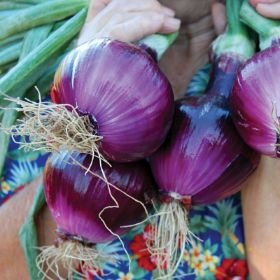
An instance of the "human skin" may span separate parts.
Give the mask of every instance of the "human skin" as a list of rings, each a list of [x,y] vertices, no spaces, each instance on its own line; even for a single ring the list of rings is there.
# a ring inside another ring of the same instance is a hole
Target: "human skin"
[[[20,279],[25,280],[29,280],[28,272],[23,252],[20,246],[18,235],[21,226],[30,208],[36,192],[37,188],[41,181],[41,178],[38,178],[18,193],[16,194],[0,208],[0,235],[2,241],[0,245],[0,278],[4,280],[16,280]],[[55,224],[49,212],[45,206],[36,219],[38,234],[38,238],[39,244],[51,245],[55,239]]]
[[[278,0],[250,0],[251,3],[261,15],[274,19],[280,19],[280,1]]]
[[[255,173],[244,183],[242,191],[242,204],[245,235],[245,242],[250,275],[252,280],[278,280],[280,273],[280,198],[280,188],[279,184],[280,180],[280,176],[279,172],[280,168],[280,160],[263,156],[259,166]]]

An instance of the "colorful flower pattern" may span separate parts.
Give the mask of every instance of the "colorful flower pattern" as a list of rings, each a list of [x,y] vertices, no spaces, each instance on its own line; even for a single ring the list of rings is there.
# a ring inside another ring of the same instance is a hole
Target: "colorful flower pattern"
[[[248,269],[245,258],[243,228],[239,194],[229,198],[207,206],[193,207],[190,213],[190,227],[193,233],[200,239],[193,248],[186,247],[182,263],[179,267],[176,276],[181,277],[178,279],[197,280],[244,280],[249,278]],[[122,237],[123,244],[118,240],[108,245],[99,244],[98,246],[106,253],[115,255],[117,259],[116,265],[108,264],[104,264],[102,268],[102,273],[93,271],[89,273],[88,279],[129,280],[133,280],[156,279],[157,275],[155,261],[147,249],[146,242],[151,229],[150,224],[143,224],[130,231],[127,235]],[[17,145],[11,143],[6,163],[4,176],[0,181],[0,205],[8,199],[16,192],[21,190],[25,184],[31,181],[41,173],[48,156],[37,152],[31,152],[27,153],[19,149]],[[192,82],[189,92],[193,94],[204,89],[199,83],[207,82],[209,67],[205,67]]]
[[[246,276],[248,275],[248,269],[247,264],[245,260],[228,259],[224,259],[219,267],[216,269],[215,276],[217,280],[246,280]]]

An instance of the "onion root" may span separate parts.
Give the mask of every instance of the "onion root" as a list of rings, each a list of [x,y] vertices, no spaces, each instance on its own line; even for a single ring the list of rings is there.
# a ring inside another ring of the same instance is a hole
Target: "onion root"
[[[12,109],[23,113],[24,118],[18,119],[17,124],[7,128],[1,126],[1,130],[11,135],[16,144],[20,144],[22,148],[29,150],[43,150],[47,152],[59,152],[60,150],[75,151],[81,153],[86,153],[98,158],[104,162],[108,163],[107,161],[98,150],[98,143],[103,137],[96,135],[93,127],[88,116],[80,116],[76,108],[68,104],[54,104],[50,102],[34,102],[27,99],[23,100],[9,97],[5,97],[6,100],[14,103],[18,106]],[[24,140],[18,140],[14,138],[17,136],[22,136]]]
[[[85,277],[88,270],[92,273],[96,272],[96,275],[101,269],[103,264],[109,262],[115,264],[117,261],[113,256],[109,256],[104,254],[93,247],[86,246],[80,242],[74,241],[69,241],[60,242],[58,246],[46,246],[39,248],[41,251],[36,260],[36,264],[40,272],[42,279],[46,279],[50,280],[54,279],[50,275],[56,276],[60,280],[65,280],[65,274],[63,277],[63,271],[67,273],[67,279],[73,279],[73,273],[82,277]]]
[[[159,277],[156,279],[172,279],[172,276],[176,271],[182,260],[184,254],[186,243],[187,243],[194,247],[194,237],[197,237],[189,230],[188,213],[188,209],[181,204],[180,201],[174,200],[168,203],[163,203],[157,213],[149,218],[152,226],[151,234],[148,239],[147,246],[152,258],[156,261]]]

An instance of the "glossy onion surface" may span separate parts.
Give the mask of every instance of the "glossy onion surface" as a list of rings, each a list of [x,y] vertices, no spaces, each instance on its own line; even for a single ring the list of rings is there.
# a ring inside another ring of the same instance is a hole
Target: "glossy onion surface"
[[[233,112],[233,117],[236,127],[246,143],[258,151],[272,157],[280,157],[279,151],[279,147],[275,145],[280,143],[279,138],[280,98],[280,47],[272,47],[258,53],[252,58],[246,62],[239,72],[233,88],[231,100]]]
[[[83,45],[71,52],[64,60],[57,71],[52,92],[52,101],[56,103],[70,104],[77,108],[81,114],[89,114],[97,130],[97,134],[103,137],[99,144],[100,150],[108,159],[121,162],[134,161],[146,157],[156,150],[163,142],[171,125],[174,111],[174,103],[172,90],[168,81],[159,69],[158,65],[148,53],[139,47],[118,41],[107,39],[98,39]]]
[[[69,153],[63,153],[59,155],[53,155],[49,160],[46,166],[44,174],[44,187],[47,203],[57,225],[58,230],[68,236],[72,236],[79,237],[87,242],[98,243],[106,242],[115,238],[104,226],[98,215],[106,207],[115,204],[110,196],[105,182],[90,173],[85,174],[85,170],[76,164],[69,164],[72,160]],[[103,163],[103,168],[109,182],[136,199],[145,203],[146,195],[150,195],[153,189],[153,181],[150,170],[145,161],[128,164],[113,163],[111,168]],[[120,226],[133,224],[140,221],[146,216],[143,207],[138,203],[111,187],[112,195],[117,199],[120,208],[108,209],[101,215],[108,227],[114,232],[118,234],[122,234],[126,232],[131,228],[121,230]],[[72,156],[76,161],[85,166],[90,166],[90,156],[73,152]],[[91,171],[102,176],[99,165],[99,161],[97,159],[91,167]]]
[[[151,158],[150,162],[154,176],[162,192],[167,194],[174,193],[184,196],[191,196],[192,200],[192,204],[200,204],[211,203],[230,195],[240,190],[240,185],[252,172],[257,166],[259,159],[259,155],[245,144],[237,132],[231,119],[228,98],[239,62],[237,58],[220,57],[215,62],[212,72],[212,77],[208,86],[208,92],[204,95],[197,97],[187,97],[176,102],[174,121],[173,125],[165,143]]]

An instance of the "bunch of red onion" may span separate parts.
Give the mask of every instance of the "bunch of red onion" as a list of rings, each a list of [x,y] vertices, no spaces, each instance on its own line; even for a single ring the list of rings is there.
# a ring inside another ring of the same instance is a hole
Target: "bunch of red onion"
[[[59,265],[67,269],[69,280],[71,277],[71,273],[79,267],[84,275],[87,269],[99,271],[105,262],[116,262],[113,256],[107,256],[94,245],[98,243],[109,242],[128,231],[131,227],[125,227],[142,221],[145,217],[145,211],[149,206],[153,195],[154,185],[148,164],[144,161],[127,164],[113,162],[111,167],[105,165],[101,171],[97,158],[91,164],[92,156],[83,154],[61,152],[60,154],[52,155],[46,164],[44,175],[44,189],[47,203],[57,226],[57,236],[56,245],[45,248],[37,258],[37,263],[42,273],[46,275],[47,271],[51,271],[55,276],[61,277],[62,272],[54,268]],[[85,176],[85,171],[89,165],[90,168]],[[44,265],[47,265],[47,270],[44,270]],[[108,179],[104,181],[104,175]]]
[[[129,227],[124,227],[142,221],[147,207],[146,198],[150,201],[154,191],[152,174],[145,160],[128,164],[114,162],[110,163],[106,159],[122,162],[134,161],[146,157],[155,151],[164,141],[173,119],[174,103],[172,90],[168,81],[158,68],[156,61],[173,41],[176,35],[167,36],[155,35],[145,39],[137,46],[110,39],[97,39],[76,49],[66,56],[57,71],[51,94],[52,100],[55,104],[41,102],[37,104],[18,100],[26,117],[21,123],[12,129],[13,135],[27,135],[31,139],[25,144],[36,148],[61,152],[51,157],[46,167],[44,177],[44,186],[47,203],[56,222],[58,239],[55,246],[45,248],[39,256],[37,261],[41,271],[46,275],[42,267],[46,262],[49,269],[58,277],[61,272],[54,270],[53,265],[62,264],[70,274],[80,266],[83,274],[86,269],[100,270],[104,261],[114,261],[111,256],[106,256],[96,249],[95,244],[109,242],[128,231]],[[74,150],[74,153],[64,152],[60,150]],[[105,161],[109,164],[102,164],[101,160]]]
[[[253,54],[254,48],[248,37],[247,30],[239,21],[239,9],[242,2],[235,0],[227,0],[228,31],[216,40],[213,45],[211,60],[212,64],[212,74],[205,94],[197,97],[187,97],[176,101],[174,121],[170,132],[161,148],[150,157],[150,163],[152,171],[160,190],[160,206],[152,220],[153,235],[150,241],[150,250],[157,261],[160,275],[169,279],[176,270],[183,256],[186,241],[193,244],[194,238],[188,227],[188,212],[192,205],[196,205],[212,203],[240,191],[240,184],[255,170],[259,161],[259,155],[245,144],[237,132],[232,121],[229,105],[229,97],[237,71],[241,64]],[[167,270],[162,270],[163,266]]]
[[[280,82],[279,78],[280,74],[280,21],[276,21],[264,18],[260,15],[247,2],[242,5],[241,13],[242,19],[260,35],[260,46],[262,50],[246,62],[240,70],[235,81],[231,99],[234,120],[236,127],[246,143],[259,152],[272,157],[280,157]]]
[[[103,262],[110,260],[95,248],[95,244],[108,242],[127,231],[125,226],[134,224],[142,220],[145,213],[146,197],[151,198],[153,191],[153,179],[145,162],[133,162],[149,156],[151,169],[159,188],[160,207],[152,217],[152,236],[148,246],[157,263],[160,276],[170,279],[182,260],[186,242],[193,243],[195,238],[188,228],[188,212],[192,205],[212,203],[239,191],[241,183],[256,169],[260,155],[245,144],[235,128],[231,116],[229,99],[233,84],[241,64],[253,54],[254,49],[246,28],[239,20],[240,0],[227,0],[228,30],[214,42],[211,55],[212,73],[205,95],[182,98],[174,104],[172,90],[169,82],[159,69],[156,61],[175,37],[157,37],[165,40],[163,45],[149,38],[137,46],[110,39],[97,39],[74,50],[64,59],[57,71],[51,93],[52,103],[44,102],[38,104],[16,100],[26,117],[20,124],[10,130],[13,135],[28,135],[30,140],[26,145],[35,149],[76,151],[74,153],[64,152],[51,158],[46,167],[44,179],[47,202],[56,221],[58,238],[56,246],[45,250],[38,256],[38,264],[61,262],[71,272],[78,264],[84,269],[99,269]],[[266,122],[261,124],[270,129],[250,125],[255,108],[240,96],[256,87],[263,89],[263,84],[257,81],[253,69],[260,68],[259,72],[266,76],[275,62],[258,65],[257,61],[266,55],[261,55],[246,64],[239,74],[232,98],[237,128],[246,141],[253,146],[245,136],[249,127],[260,139],[263,131],[267,132],[264,137],[271,146],[275,149],[280,142],[280,125],[277,113],[280,108],[275,100],[267,99],[259,108],[266,108],[271,101],[274,117],[274,127]],[[278,58],[278,45],[274,42],[274,46],[267,51],[268,56]],[[277,83],[276,79],[270,86],[276,100],[277,94],[276,89]],[[100,159],[106,161],[108,165],[101,164]]]

